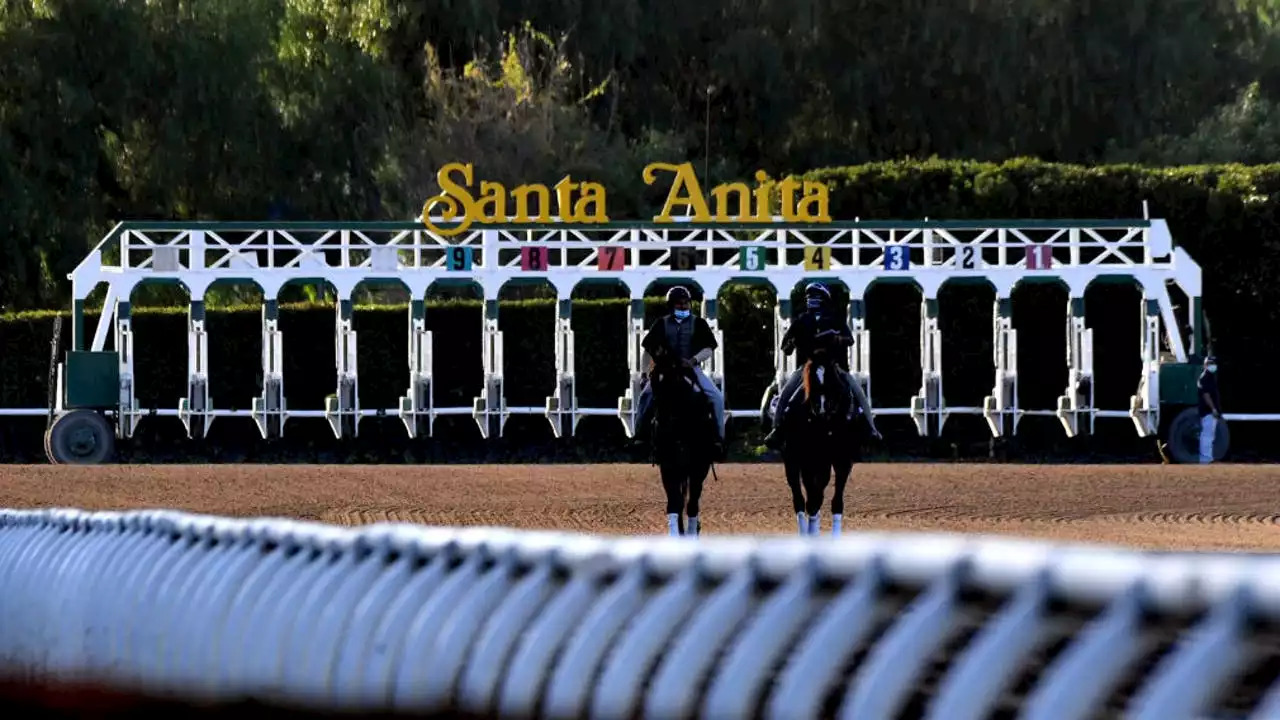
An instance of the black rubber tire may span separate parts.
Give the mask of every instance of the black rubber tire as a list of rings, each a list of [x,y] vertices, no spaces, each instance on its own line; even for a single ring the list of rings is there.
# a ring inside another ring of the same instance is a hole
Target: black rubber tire
[[[1194,407],[1187,407],[1180,411],[1168,425],[1164,440],[1169,457],[1175,462],[1181,464],[1199,464],[1199,437],[1200,421],[1198,409]],[[1214,461],[1220,461],[1227,455],[1230,443],[1230,433],[1226,420],[1220,420],[1217,424],[1214,445]]]
[[[72,464],[89,465],[107,463],[114,455],[114,432],[111,424],[103,414],[94,410],[80,409],[65,413],[56,418],[46,435],[46,449],[51,463],[58,464]]]

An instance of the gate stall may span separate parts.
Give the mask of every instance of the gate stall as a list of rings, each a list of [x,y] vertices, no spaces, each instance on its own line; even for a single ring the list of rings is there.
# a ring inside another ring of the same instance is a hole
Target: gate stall
[[[130,438],[143,416],[177,416],[190,437],[203,437],[216,417],[250,416],[265,439],[282,435],[286,418],[323,417],[337,438],[357,435],[364,416],[398,416],[410,437],[430,436],[437,416],[470,414],[486,438],[502,433],[511,414],[544,415],[557,436],[571,435],[584,415],[617,416],[631,436],[643,377],[643,293],[654,282],[695,283],[705,294],[703,312],[722,345],[704,369],[724,391],[723,337],[717,321],[716,294],[729,282],[768,283],[777,293],[775,339],[791,324],[790,291],[805,280],[839,281],[849,290],[850,369],[875,403],[864,297],[875,282],[912,282],[922,291],[920,387],[908,406],[876,408],[877,415],[908,415],[922,437],[937,436],[951,414],[981,415],[995,438],[1016,434],[1020,418],[1033,414],[1056,416],[1069,436],[1092,433],[1098,417],[1129,418],[1139,436],[1165,435],[1177,459],[1186,460],[1187,422],[1194,424],[1195,382],[1206,345],[1201,298],[1201,269],[1183,249],[1176,247],[1164,219],[1127,220],[860,221],[819,224],[700,225],[693,223],[613,223],[605,225],[489,225],[448,237],[431,232],[421,222],[317,223],[128,222],[117,225],[72,273],[72,347],[58,367],[55,419],[45,439],[50,460],[61,463],[95,463],[110,460],[115,439]],[[129,298],[145,282],[179,282],[190,292],[187,393],[171,408],[140,408],[137,401]],[[262,388],[248,410],[218,409],[211,400],[204,298],[213,282],[254,282],[262,291]],[[286,401],[278,295],[289,281],[322,281],[336,289],[335,354],[337,385],[322,409],[290,408]],[[579,407],[575,391],[572,293],[580,282],[620,282],[630,294],[627,318],[629,378],[615,407]],[[510,282],[543,280],[556,289],[555,381],[544,407],[508,407],[503,393],[503,334],[499,322],[499,291]],[[995,353],[992,388],[980,407],[947,407],[943,401],[938,292],[947,281],[988,282],[995,290],[992,327]],[[396,281],[409,290],[407,388],[395,408],[366,408],[360,402],[351,295],[365,281]],[[1085,324],[1084,294],[1091,282],[1115,276],[1128,276],[1142,290],[1141,374],[1127,408],[1097,408],[1093,402],[1092,332]],[[432,333],[425,329],[426,295],[434,283],[471,280],[483,291],[482,347],[483,383],[470,407],[439,407],[434,402]],[[1021,282],[1057,281],[1066,287],[1067,376],[1055,410],[1023,410],[1018,405],[1017,333],[1012,324],[1012,291]],[[760,418],[795,362],[777,352],[774,381],[762,401],[742,408],[726,397],[728,418]],[[84,324],[85,300],[98,284],[107,285],[103,312],[91,337]],[[1176,319],[1168,285],[1173,284],[1189,298],[1187,328]],[[1220,425],[1219,452],[1225,451],[1225,427]],[[114,333],[114,350],[105,350],[108,332]],[[47,409],[5,413],[43,415]],[[1256,415],[1228,419],[1280,419]]]

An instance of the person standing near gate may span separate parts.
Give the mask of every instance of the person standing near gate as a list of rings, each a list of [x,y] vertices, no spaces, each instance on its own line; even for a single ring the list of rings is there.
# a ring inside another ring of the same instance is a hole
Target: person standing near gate
[[[1217,359],[1211,355],[1205,358],[1204,369],[1197,382],[1198,404],[1200,420],[1199,451],[1201,464],[1208,464],[1214,461],[1214,448],[1218,422],[1222,420],[1217,373]]]

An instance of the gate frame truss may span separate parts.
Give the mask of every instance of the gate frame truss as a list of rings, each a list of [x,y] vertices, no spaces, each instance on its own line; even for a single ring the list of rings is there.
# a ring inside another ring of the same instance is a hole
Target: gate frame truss
[[[907,407],[877,408],[876,415],[908,415],[921,437],[938,436],[951,414],[982,415],[994,438],[1014,435],[1023,416],[1056,416],[1069,436],[1092,434],[1098,417],[1128,418],[1142,438],[1161,433],[1161,410],[1195,405],[1195,380],[1207,343],[1201,298],[1201,269],[1182,248],[1176,247],[1164,219],[1120,220],[854,221],[815,225],[777,223],[733,225],[618,223],[602,225],[488,225],[445,238],[416,221],[360,223],[278,222],[119,222],[72,273],[72,347],[58,369],[57,416],[86,408],[114,417],[115,438],[130,438],[142,416],[177,416],[191,437],[204,437],[216,417],[250,416],[264,438],[279,437],[290,417],[324,417],[337,438],[357,435],[363,416],[398,416],[411,437],[430,436],[439,415],[471,415],[485,438],[501,433],[513,413],[546,416],[556,436],[573,435],[582,416],[617,416],[632,437],[637,400],[644,384],[644,294],[654,283],[685,283],[702,291],[704,315],[720,345],[704,369],[723,393],[726,384],[716,295],[728,283],[763,283],[776,292],[775,341],[791,323],[790,292],[813,279],[840,282],[849,292],[848,318],[855,337],[848,356],[849,369],[871,398],[870,335],[866,322],[866,295],[875,282],[912,282],[921,290],[921,384]],[[190,292],[188,391],[173,410],[138,407],[130,305],[131,292],[143,282],[178,282]],[[250,282],[262,289],[262,389],[247,411],[215,408],[210,397],[204,297],[214,282]],[[325,281],[336,290],[335,351],[337,385],[322,409],[292,409],[286,404],[278,298],[286,283]],[[618,282],[628,290],[628,382],[615,408],[580,407],[577,401],[571,297],[578,284]],[[543,407],[508,407],[504,396],[503,335],[498,316],[498,293],[511,282],[547,282],[556,290],[555,382]],[[946,282],[985,282],[994,288],[993,326],[995,378],[981,407],[948,407],[943,400],[938,294]],[[408,290],[408,386],[395,409],[360,406],[352,296],[367,281],[399,283]],[[1142,290],[1141,374],[1127,409],[1094,407],[1092,331],[1084,321],[1084,293],[1092,283],[1121,277]],[[1066,287],[1067,379],[1055,409],[1026,409],[1018,406],[1017,332],[1012,323],[1012,292],[1023,282],[1057,282]],[[478,284],[483,295],[482,342],[483,384],[470,407],[438,407],[434,401],[432,332],[426,329],[426,294],[439,283]],[[774,379],[758,407],[726,410],[726,418],[762,417],[796,361],[776,351]],[[91,339],[84,333],[85,300],[100,283],[108,286],[102,314]],[[1167,286],[1171,281],[1188,297],[1187,328],[1179,325]],[[763,267],[748,261],[746,248],[765,248]],[[1280,415],[1232,415],[1230,419],[1278,420]],[[5,415],[44,414],[41,410],[0,410]],[[105,349],[109,329],[116,349]]]

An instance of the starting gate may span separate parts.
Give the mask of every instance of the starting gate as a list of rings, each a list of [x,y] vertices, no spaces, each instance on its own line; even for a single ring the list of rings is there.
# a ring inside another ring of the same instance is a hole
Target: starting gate
[[[1206,343],[1201,306],[1201,269],[1183,249],[1176,247],[1164,220],[859,221],[818,224],[701,225],[693,223],[490,225],[445,238],[417,222],[329,223],[243,222],[127,222],[117,225],[70,275],[73,288],[73,345],[58,369],[56,418],[45,443],[54,462],[102,462],[110,456],[114,438],[129,438],[144,415],[177,416],[191,436],[204,436],[214,418],[248,414],[264,437],[280,436],[288,417],[324,417],[338,438],[358,433],[361,417],[398,415],[410,436],[430,435],[435,417],[469,413],[485,437],[501,432],[511,414],[542,414],[558,436],[573,433],[580,418],[590,415],[617,416],[632,435],[638,395],[643,387],[643,296],[656,280],[693,283],[705,293],[702,311],[722,344],[715,297],[726,282],[769,283],[777,293],[775,332],[779,339],[790,323],[789,293],[799,283],[814,279],[841,282],[849,291],[850,369],[874,403],[864,296],[875,282],[914,282],[922,291],[920,387],[908,407],[877,408],[876,415],[909,415],[921,436],[938,435],[950,414],[982,415],[995,437],[1015,434],[1020,418],[1032,414],[1056,415],[1068,435],[1092,433],[1096,417],[1130,418],[1139,436],[1162,435],[1161,414],[1195,405],[1195,379]],[[179,281],[190,293],[188,390],[173,409],[140,408],[137,403],[130,296],[139,283]],[[247,412],[215,408],[208,379],[208,347],[203,298],[217,281],[252,281],[262,289],[262,386]],[[286,402],[277,299],[286,282],[326,280],[338,293],[334,330],[337,385],[322,410],[290,408]],[[570,297],[580,282],[615,281],[627,287],[631,300],[627,315],[630,375],[615,408],[579,407],[575,391],[574,340]],[[503,392],[503,336],[498,311],[498,292],[511,281],[544,280],[556,290],[555,349],[556,379],[544,407],[508,407]],[[996,366],[991,389],[981,407],[947,407],[943,401],[938,292],[945,282],[958,280],[985,281],[995,288],[992,327]],[[1092,333],[1084,321],[1084,294],[1091,281],[1117,275],[1130,277],[1143,292],[1142,369],[1127,409],[1094,407]],[[482,351],[484,382],[470,407],[439,407],[434,403],[432,333],[425,329],[425,296],[434,283],[460,280],[476,283],[483,292]],[[1065,317],[1069,368],[1055,409],[1027,410],[1018,406],[1017,331],[1012,327],[1011,293],[1021,281],[1060,281],[1069,291]],[[395,409],[361,406],[351,297],[364,281],[397,281],[409,290],[406,390]],[[760,417],[795,361],[778,353],[775,381],[761,404],[727,410],[727,417]],[[90,337],[84,324],[84,306],[90,291],[106,283],[104,312]],[[1180,326],[1168,291],[1173,283],[1189,298],[1188,327]],[[710,359],[707,374],[724,390],[723,350]],[[105,350],[108,332],[114,334],[114,350]]]

